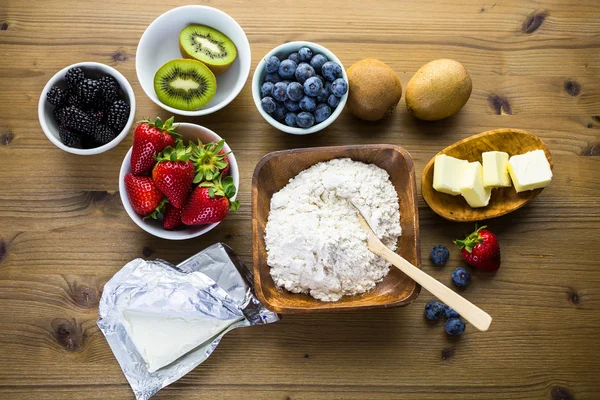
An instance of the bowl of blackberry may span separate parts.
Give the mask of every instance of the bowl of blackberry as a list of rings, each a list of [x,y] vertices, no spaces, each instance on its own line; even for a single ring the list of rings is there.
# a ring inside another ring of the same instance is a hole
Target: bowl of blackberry
[[[340,115],[346,103],[348,95],[348,80],[344,67],[338,58],[326,48],[315,43],[298,41],[282,44],[271,51],[259,62],[253,77],[252,93],[255,105],[265,120],[276,128],[287,133],[301,135],[314,133],[327,127]]]
[[[112,67],[100,63],[84,62],[66,67],[57,73],[48,81],[41,94],[38,106],[38,116],[42,129],[50,141],[62,150],[79,155],[93,155],[102,153],[118,145],[127,135],[133,123],[135,111],[135,100],[132,87],[124,76]]]

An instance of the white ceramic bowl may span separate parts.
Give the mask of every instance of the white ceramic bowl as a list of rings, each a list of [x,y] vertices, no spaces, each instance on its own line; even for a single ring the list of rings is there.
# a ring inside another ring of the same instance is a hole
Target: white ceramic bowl
[[[126,137],[130,130],[134,120],[136,105],[134,93],[130,84],[124,76],[114,68],[104,64],[93,62],[81,62],[66,67],[55,74],[46,84],[41,93],[38,105],[38,118],[43,131],[50,141],[59,148],[67,152],[80,155],[94,155],[102,153],[116,146]],[[124,95],[124,100],[128,102],[130,106],[130,114],[126,125],[122,132],[114,139],[109,143],[102,146],[90,149],[80,149],[66,146],[60,139],[58,129],[58,125],[53,114],[54,106],[47,101],[47,92],[54,86],[58,86],[62,88],[66,88],[65,75],[68,70],[74,67],[81,67],[85,74],[91,77],[99,77],[105,75],[109,75],[115,78],[119,84]]]
[[[330,125],[341,113],[347,101],[348,93],[341,97],[339,104],[332,112],[331,116],[323,122],[316,124],[309,128],[290,127],[277,121],[262,109],[261,104],[261,97],[260,90],[266,74],[265,67],[267,59],[274,55],[281,59],[287,58],[291,53],[296,52],[303,47],[308,47],[313,50],[313,54],[321,53],[330,61],[334,61],[341,66],[344,79],[348,82],[348,78],[344,67],[340,60],[330,51],[326,48],[316,43],[300,41],[285,43],[275,48],[265,55],[258,64],[253,75],[252,88],[252,94],[256,107],[265,120],[274,127],[282,131],[290,134],[301,135],[311,134],[319,131]]]
[[[119,191],[121,200],[128,215],[140,228],[153,235],[161,238],[173,240],[181,240],[193,238],[202,235],[215,227],[220,223],[187,227],[184,229],[169,231],[164,229],[161,221],[150,219],[145,220],[133,210],[125,187],[124,180],[125,175],[131,172],[130,162],[132,150],[131,147],[123,161],[121,166],[119,178]],[[221,137],[211,130],[199,125],[188,123],[179,123],[176,131],[181,135],[185,141],[200,139],[204,143],[218,141],[222,139]],[[233,153],[229,153],[228,158],[230,169],[230,174],[237,189],[236,194],[231,200],[235,200],[239,191],[239,172],[237,162]],[[226,153],[232,151],[226,142],[224,148]]]
[[[237,22],[227,14],[217,9],[208,6],[190,5],[173,9],[161,15],[150,24],[142,36],[138,45],[136,56],[136,72],[142,88],[148,97],[155,103],[164,109],[176,114],[188,116],[198,116],[210,114],[226,106],[239,94],[246,82],[249,75],[251,60],[251,54],[249,42],[243,30]],[[215,95],[208,104],[198,110],[190,111],[180,110],[163,104],[158,98],[154,89],[154,77],[158,69],[167,62],[173,59],[182,58],[179,48],[179,35],[182,29],[193,24],[205,25],[214,28],[229,37],[237,47],[237,57],[230,67],[223,73],[217,76],[217,90]]]

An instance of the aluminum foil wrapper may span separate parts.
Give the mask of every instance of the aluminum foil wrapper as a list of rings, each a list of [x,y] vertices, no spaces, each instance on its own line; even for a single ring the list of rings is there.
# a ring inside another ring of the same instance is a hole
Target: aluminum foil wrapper
[[[265,308],[254,295],[252,285],[252,273],[226,244],[217,243],[175,266],[163,260],[148,261],[136,259],[128,263],[106,283],[100,302],[98,326],[105,336],[138,400],[149,399],[161,389],[182,377],[208,358],[226,333],[238,327],[271,323],[279,320],[278,315]],[[124,310],[172,316],[198,316],[235,321],[223,331],[163,368],[150,372],[145,360],[139,353],[129,335],[124,315]]]

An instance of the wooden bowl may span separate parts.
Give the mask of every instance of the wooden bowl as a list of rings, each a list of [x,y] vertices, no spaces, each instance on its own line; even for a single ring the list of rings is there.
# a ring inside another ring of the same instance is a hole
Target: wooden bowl
[[[433,157],[425,167],[422,177],[422,194],[425,201],[435,213],[448,220],[462,222],[473,222],[493,218],[507,214],[523,206],[533,199],[541,192],[544,188],[518,193],[511,187],[493,189],[489,205],[482,208],[471,208],[461,196],[453,196],[436,191],[433,187],[433,168],[435,157]],[[436,155],[445,154],[453,157],[467,160],[471,162],[477,161],[482,162],[482,153],[488,151],[504,151],[510,156],[522,154],[534,150],[543,149],[551,167],[553,166],[550,151],[542,140],[536,136],[524,130],[506,128],[489,131],[469,137],[446,148]]]
[[[361,295],[343,297],[338,302],[323,302],[305,294],[296,294],[277,287],[271,277],[264,240],[265,230],[270,210],[270,203],[272,195],[283,188],[291,178],[316,163],[338,158],[350,158],[356,161],[374,164],[387,171],[398,195],[400,207],[402,235],[399,239],[397,252],[414,265],[420,266],[420,252],[419,227],[414,167],[410,154],[400,147],[389,145],[365,145],[298,149],[269,153],[260,160],[254,171],[252,185],[252,210],[254,278],[256,295],[264,305],[273,311],[285,314],[366,309],[406,305],[415,300],[420,291],[420,286],[398,269],[391,267],[389,274],[372,290]]]

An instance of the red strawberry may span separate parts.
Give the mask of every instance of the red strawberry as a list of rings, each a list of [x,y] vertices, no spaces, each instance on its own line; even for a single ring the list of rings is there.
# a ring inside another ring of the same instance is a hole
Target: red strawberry
[[[166,206],[163,219],[163,228],[167,230],[173,230],[179,227],[183,224],[181,219],[182,209],[175,208],[171,203],[167,203]]]
[[[174,146],[177,139],[182,137],[173,131],[178,127],[173,125],[173,116],[163,123],[158,116],[154,122],[147,120],[142,121],[136,128],[134,133],[132,153],[130,163],[133,174],[139,175],[151,169],[156,163],[154,156],[168,146]]]
[[[164,197],[163,193],[158,189],[151,177],[137,177],[130,173],[124,177],[125,186],[132,206],[136,213],[145,216],[153,212],[159,205]]]
[[[471,266],[488,271],[496,271],[500,266],[501,256],[499,244],[495,235],[490,231],[486,229],[486,225],[479,228],[476,227],[476,231],[467,236],[464,240],[455,240],[454,242],[461,250],[462,257]]]
[[[218,175],[225,176],[229,173],[229,161],[223,147],[226,141],[222,140],[216,143],[214,142],[203,144],[198,140],[198,144],[192,144],[192,158],[196,171],[196,175],[194,179],[194,183],[199,183],[205,181],[210,181],[215,179]]]
[[[229,199],[235,195],[236,191],[232,177],[226,177],[222,182],[219,176],[215,182],[203,182],[193,192],[183,210],[182,215],[182,220],[185,225],[196,225],[214,223],[222,221],[228,214],[230,210],[235,212],[239,207],[239,202],[235,201],[231,202]]]
[[[152,177],[156,185],[167,197],[174,207],[179,208],[183,208],[190,187],[194,178],[194,167],[190,159],[190,149],[183,146],[183,142],[179,141],[175,149],[169,146],[164,149],[156,158],[157,162],[152,172]]]

